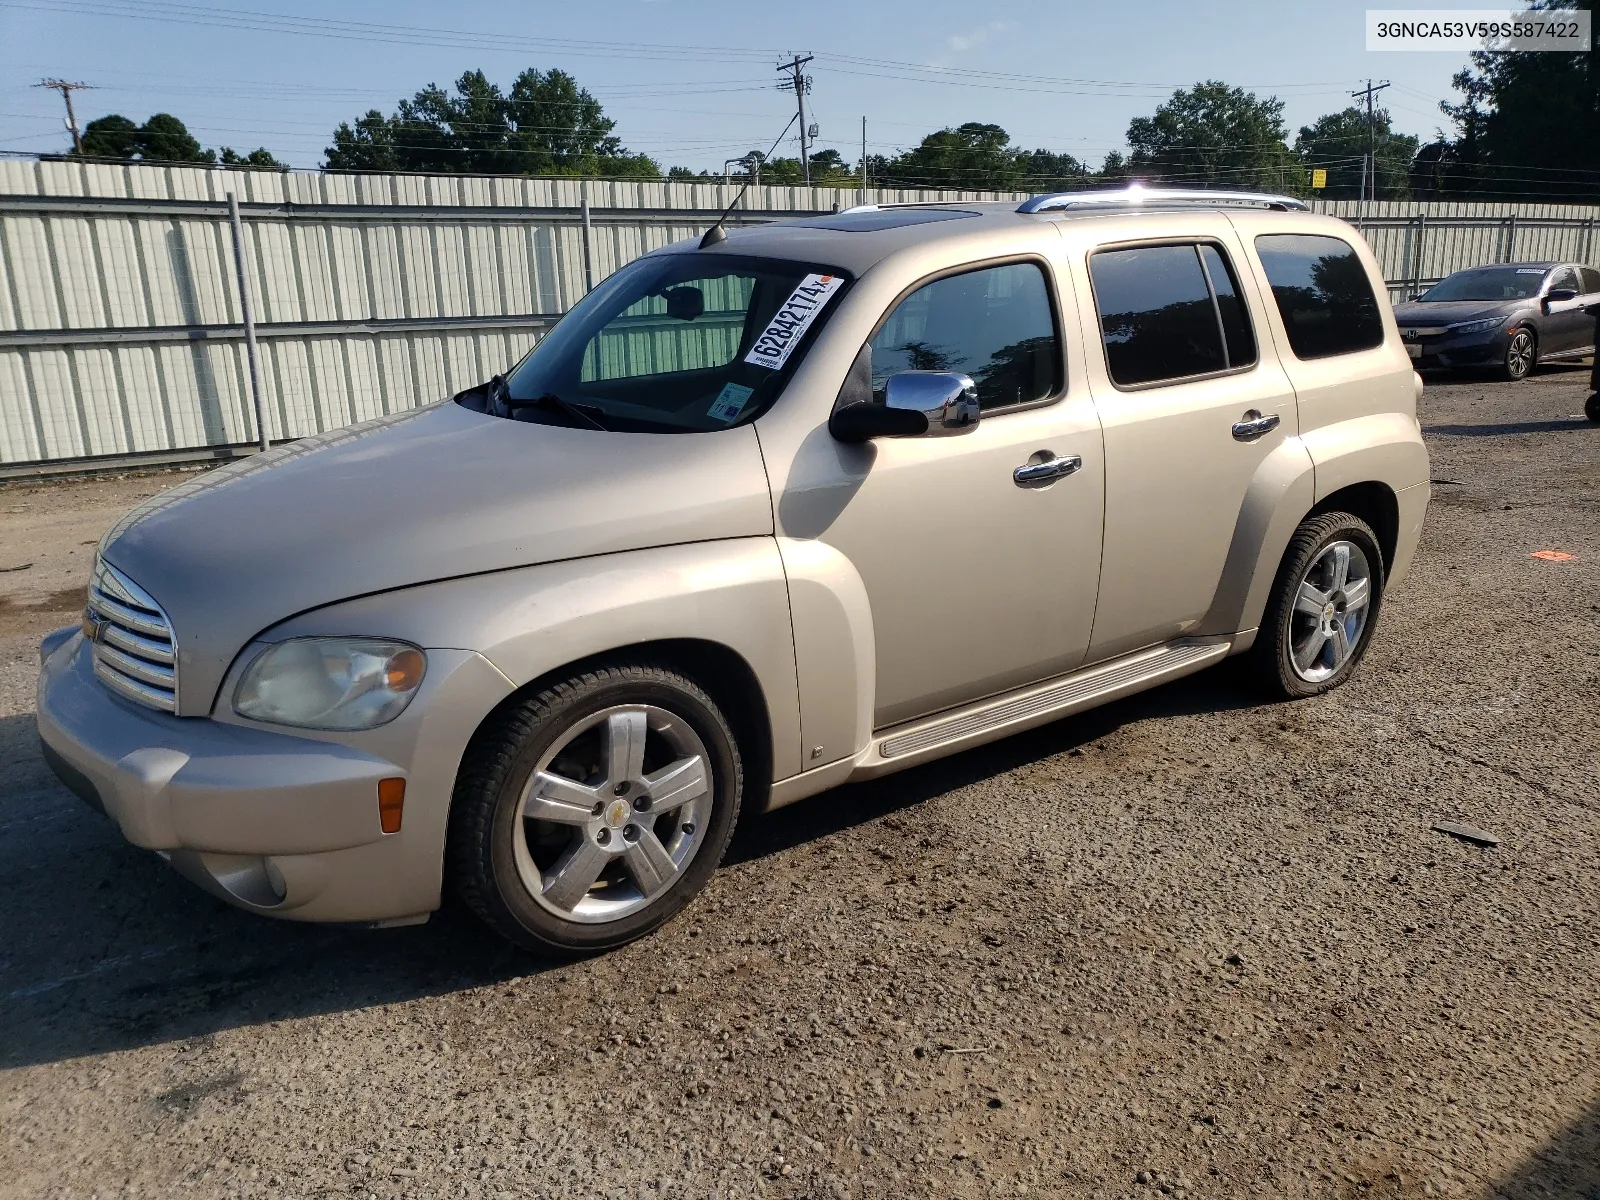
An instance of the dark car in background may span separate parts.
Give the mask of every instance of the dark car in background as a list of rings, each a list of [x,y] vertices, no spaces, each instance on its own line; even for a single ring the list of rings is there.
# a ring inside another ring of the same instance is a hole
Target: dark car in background
[[[1600,303],[1600,269],[1575,263],[1533,262],[1472,267],[1449,275],[1413,301],[1395,306],[1395,317],[1404,344],[1418,369],[1494,368],[1513,381],[1522,379],[1539,363],[1580,358],[1594,352],[1596,319],[1586,308]]]

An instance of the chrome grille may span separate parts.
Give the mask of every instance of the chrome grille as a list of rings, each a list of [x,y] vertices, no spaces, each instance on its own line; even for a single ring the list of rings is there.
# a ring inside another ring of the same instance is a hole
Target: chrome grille
[[[177,679],[174,636],[170,622],[153,597],[103,560],[98,559],[88,592],[89,626],[93,631],[92,657],[95,674],[109,689],[132,700],[163,711],[177,711]]]

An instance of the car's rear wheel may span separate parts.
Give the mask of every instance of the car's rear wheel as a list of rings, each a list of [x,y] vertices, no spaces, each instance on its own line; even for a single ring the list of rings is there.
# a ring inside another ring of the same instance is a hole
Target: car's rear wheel
[[[1536,340],[1531,330],[1523,327],[1512,331],[1502,365],[1502,371],[1505,378],[1513,382],[1522,380],[1528,375],[1536,364],[1537,354]]]
[[[1597,391],[1587,399],[1584,410],[1587,417],[1591,422],[1600,423],[1600,391]]]
[[[1304,521],[1291,540],[1279,570],[1254,650],[1258,675],[1267,690],[1281,698],[1292,699],[1322,694],[1346,680],[1363,657],[1372,635],[1383,595],[1384,563],[1375,535],[1367,524],[1350,513],[1331,512]]]
[[[475,913],[510,940],[534,949],[574,954],[611,948],[649,933],[676,914],[706,882],[722,858],[735,825],[742,793],[742,762],[728,722],[713,699],[692,680],[668,666],[644,662],[621,662],[593,668],[543,690],[497,716],[474,740],[460,771],[451,813],[449,866],[455,888]]]

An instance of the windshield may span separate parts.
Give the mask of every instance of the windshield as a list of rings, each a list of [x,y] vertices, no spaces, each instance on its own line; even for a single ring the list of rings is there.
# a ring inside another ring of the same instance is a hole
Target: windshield
[[[643,258],[615,273],[575,306],[508,376],[494,407],[515,418],[627,431],[694,432],[717,430],[751,420],[772,403],[847,279],[829,268],[778,260],[689,253]]]
[[[1449,276],[1419,297],[1421,302],[1482,301],[1505,301],[1537,298],[1548,269],[1535,267],[1493,267],[1464,270]]]

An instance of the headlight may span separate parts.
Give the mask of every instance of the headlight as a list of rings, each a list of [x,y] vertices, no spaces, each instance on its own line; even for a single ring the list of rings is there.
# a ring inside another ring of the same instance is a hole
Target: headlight
[[[397,717],[410,701],[423,679],[426,658],[419,649],[404,643],[371,639],[305,638],[282,642],[260,653],[248,667],[236,690],[233,706],[236,713],[255,720],[322,730],[357,730],[377,727]]]
[[[1470,334],[1490,330],[1504,323],[1506,316],[1499,316],[1466,322],[1449,326],[1448,331],[1453,334]]]

